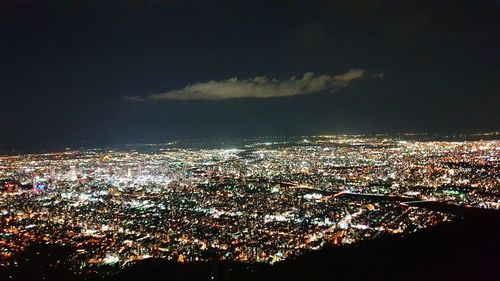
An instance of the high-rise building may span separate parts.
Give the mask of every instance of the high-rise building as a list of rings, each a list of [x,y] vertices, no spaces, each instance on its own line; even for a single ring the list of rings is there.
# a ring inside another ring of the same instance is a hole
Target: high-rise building
[[[48,183],[46,179],[44,178],[39,176],[35,176],[35,177],[33,180],[33,190],[36,191],[46,191],[48,187]]]

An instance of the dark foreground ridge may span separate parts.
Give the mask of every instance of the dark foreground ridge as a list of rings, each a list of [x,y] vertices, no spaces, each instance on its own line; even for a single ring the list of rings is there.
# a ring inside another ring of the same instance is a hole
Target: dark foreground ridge
[[[272,266],[267,264],[249,264],[216,261],[206,262],[179,263],[156,259],[143,260],[125,268],[117,274],[105,277],[104,280],[266,280],[270,279],[305,280],[358,279],[412,280],[496,280],[498,276],[497,268],[500,261],[500,212],[485,210],[472,209],[463,211],[463,219],[422,230],[404,237],[391,236],[340,247],[328,247]],[[62,260],[69,252],[62,247],[48,247],[39,246],[28,250],[20,260],[18,267],[2,269],[0,273],[0,279],[26,280],[39,279],[82,279],[85,277],[72,275],[68,268],[51,266],[56,260]],[[89,278],[103,279],[101,275]]]

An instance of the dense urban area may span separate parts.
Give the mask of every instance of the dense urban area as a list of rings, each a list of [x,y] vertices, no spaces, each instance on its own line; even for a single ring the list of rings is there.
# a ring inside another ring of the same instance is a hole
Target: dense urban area
[[[219,260],[274,263],[331,245],[349,244],[386,235],[404,235],[447,221],[459,219],[456,215],[423,207],[414,203],[435,202],[471,208],[500,209],[500,142],[497,135],[486,134],[459,138],[433,138],[407,135],[402,137],[349,135],[246,139],[237,144],[222,143],[215,147],[179,142],[100,149],[68,149],[62,152],[40,154],[0,155],[0,266],[16,266],[16,256],[34,243],[66,246],[74,250],[70,257],[71,269],[78,274],[98,273],[104,267],[122,268],[133,262],[153,257],[180,262]]]

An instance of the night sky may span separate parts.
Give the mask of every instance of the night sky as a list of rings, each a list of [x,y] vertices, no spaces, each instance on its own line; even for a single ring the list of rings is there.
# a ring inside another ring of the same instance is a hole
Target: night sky
[[[0,150],[19,149],[54,149],[65,147],[161,142],[173,139],[192,138],[204,139],[275,135],[424,132],[451,133],[496,131],[500,129],[500,1],[492,1],[264,1],[51,1],[1,0],[0,8]]]

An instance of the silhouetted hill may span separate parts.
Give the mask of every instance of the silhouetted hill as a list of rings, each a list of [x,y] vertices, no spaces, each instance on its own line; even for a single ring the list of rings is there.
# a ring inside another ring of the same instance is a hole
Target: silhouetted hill
[[[265,264],[245,264],[230,262],[202,262],[182,264],[160,260],[145,260],[125,269],[120,274],[109,279],[124,280],[205,280],[213,278],[220,280],[267,280],[271,279],[308,280],[354,279],[415,280],[495,280],[499,278],[497,268],[500,263],[500,213],[488,211],[474,211],[458,221],[444,224],[403,237],[392,236],[341,247],[328,247],[322,250],[308,253],[299,257],[272,266]]]

